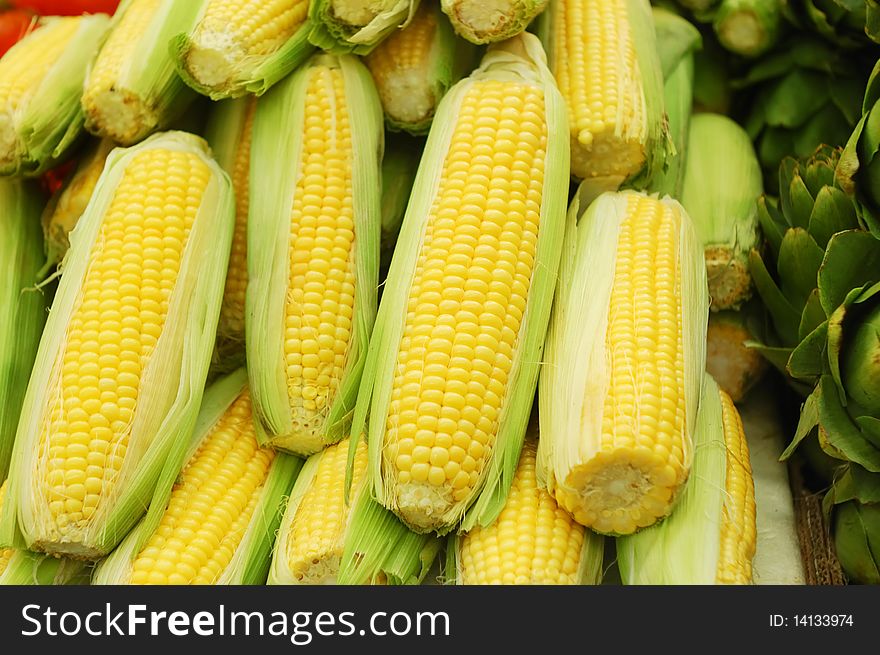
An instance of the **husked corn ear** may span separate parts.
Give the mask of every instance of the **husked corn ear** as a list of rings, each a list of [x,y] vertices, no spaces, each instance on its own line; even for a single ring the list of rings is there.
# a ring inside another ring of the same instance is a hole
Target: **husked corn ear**
[[[663,79],[657,52],[651,10],[648,0],[552,0],[542,16],[540,30],[552,71],[567,106],[571,133],[571,173],[578,178],[593,179],[606,190],[615,190],[626,180],[642,188],[664,164],[666,147],[664,129]]]
[[[695,432],[695,453],[692,473],[673,514],[664,521],[637,534],[617,539],[617,550],[622,579],[625,584],[750,584],[752,580],[752,559],[755,553],[756,537],[755,495],[748,450],[741,419],[730,397],[718,388],[712,377],[706,374]]]
[[[171,0],[124,0],[115,13],[108,36],[89,71],[82,94],[82,107],[85,113],[85,128],[97,136],[109,138],[122,145],[133,145],[155,131],[166,128],[188,105],[196,96],[177,75],[168,45],[172,36],[189,30],[195,19],[200,3]]]
[[[69,248],[69,235],[86,209],[102,172],[108,155],[115,145],[108,138],[95,141],[79,162],[75,170],[64,186],[52,199],[44,211],[41,219],[46,247],[46,261],[44,272],[62,261]]]
[[[512,37],[526,29],[532,19],[543,11],[548,4],[548,0],[440,0],[443,11],[448,16],[457,33],[472,43],[481,44],[496,42]]]
[[[213,109],[207,125],[206,138],[218,162],[231,177],[235,196],[236,217],[231,253],[218,328],[218,340],[231,343],[243,349],[245,321],[245,299],[247,284],[247,220],[249,207],[250,159],[252,131],[256,102],[254,96],[218,103]]]
[[[380,104],[366,67],[353,56],[318,55],[256,102],[251,152],[246,311],[246,349],[260,443],[306,456],[343,437],[350,420],[376,310],[380,223],[380,162],[383,135]]]
[[[568,149],[564,142],[564,109],[536,37],[523,35],[490,49],[477,71],[454,87],[442,102],[428,139],[384,291],[352,428],[359,435],[366,422],[370,456],[370,475],[374,496],[416,531],[445,533],[463,523],[489,523],[502,508],[525,432],[549,310],[563,228]]]
[[[603,538],[587,530],[579,524],[543,489],[538,486],[536,472],[536,443],[534,439],[526,439],[506,504],[495,522],[486,527],[476,527],[468,533],[451,538],[451,550],[455,560],[453,568],[456,583],[468,585],[505,584],[567,585],[574,584],[598,584],[601,580],[603,552]]]
[[[371,499],[365,481],[368,448],[363,440],[353,443],[347,438],[311,456],[306,463],[291,492],[275,549],[269,580],[269,584],[409,584],[421,582],[440,548],[438,539],[413,534],[393,515]],[[346,496],[346,479],[350,482],[350,494]]]
[[[8,501],[0,519],[0,543],[6,543],[19,531],[28,549],[95,560],[113,548],[136,522],[176,441],[187,440],[196,418],[213,345],[234,220],[230,180],[210,157],[204,140],[186,133],[170,132],[154,136],[136,147],[112,151],[87,210],[75,230],[24,401],[13,454]]]
[[[83,130],[83,116],[80,104],[83,83],[89,63],[103,38],[110,21],[104,13],[74,17],[58,17],[35,19],[34,29],[0,58],[0,175],[36,175],[51,167],[65,154]]]
[[[758,199],[763,192],[762,173],[752,142],[745,130],[729,118],[717,114],[699,113],[691,121],[688,140],[690,144],[680,200],[693,219],[700,239],[704,245],[708,284],[712,310],[738,309],[752,294],[752,284],[749,269],[749,252],[760,245],[758,226]]]
[[[299,66],[314,49],[307,39],[311,27],[307,20],[309,0],[199,0],[201,10],[196,24],[188,34],[180,34],[171,42],[180,75],[191,87],[215,100],[252,93],[260,95]]]
[[[336,54],[351,53],[361,55],[367,54],[385,38],[399,28],[403,28],[413,19],[420,0],[376,0],[369,2],[362,0],[309,0],[310,42],[323,50]]]
[[[690,470],[693,453],[693,431],[705,363],[705,342],[708,302],[701,253],[692,222],[678,202],[629,191],[602,194],[582,216],[577,195],[573,202],[539,392],[541,429],[538,453],[539,478],[560,503],[583,525],[603,534],[629,534],[668,515]]]
[[[265,584],[273,542],[283,511],[283,505],[301,465],[300,460],[259,446],[256,441],[251,412],[251,403],[244,369],[240,369],[211,386],[206,392],[199,419],[182,471],[175,477],[173,466],[167,467],[146,518],[96,570],[95,582],[101,584]]]
[[[38,222],[44,199],[36,186],[24,180],[0,177],[0,270],[3,274],[0,290],[0,379],[0,480],[4,480],[8,472],[18,423],[28,379],[31,373],[46,318],[46,299],[43,292],[37,289],[43,249],[41,233]]]
[[[455,36],[451,26],[436,3],[425,2],[420,5],[413,19],[407,26],[393,33],[365,58],[378,90],[389,128],[419,134],[427,132],[439,102],[450,86],[470,70],[475,62],[475,48]]]

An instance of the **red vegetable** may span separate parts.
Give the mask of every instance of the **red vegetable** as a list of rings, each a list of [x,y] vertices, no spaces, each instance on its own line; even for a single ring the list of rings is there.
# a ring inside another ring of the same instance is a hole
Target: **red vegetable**
[[[27,33],[32,23],[34,17],[32,13],[26,11],[16,10],[10,10],[0,13],[0,57]]]
[[[79,15],[83,13],[101,13],[114,14],[120,0],[9,0],[8,4],[13,7],[32,11],[42,15]]]

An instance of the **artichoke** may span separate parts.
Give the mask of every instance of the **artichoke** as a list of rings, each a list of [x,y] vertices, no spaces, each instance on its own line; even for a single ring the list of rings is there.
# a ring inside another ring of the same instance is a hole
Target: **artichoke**
[[[837,555],[842,568],[850,581],[869,584],[880,584],[880,475],[869,472],[856,464],[848,464],[838,470],[836,480],[824,499],[824,510],[831,518],[831,527]]]
[[[794,25],[800,29],[809,29],[819,34],[836,45],[847,48],[856,48],[870,45],[871,41],[880,42],[880,3],[876,0],[783,0],[785,17]]]
[[[780,162],[787,156],[808,157],[819,143],[838,145],[845,144],[860,117],[860,105],[871,64],[862,53],[844,53],[819,39],[800,36],[785,42],[774,52],[761,59],[736,85],[742,92],[739,98],[746,110],[745,127],[755,143],[758,156],[764,170],[767,188],[773,190],[774,176]]]

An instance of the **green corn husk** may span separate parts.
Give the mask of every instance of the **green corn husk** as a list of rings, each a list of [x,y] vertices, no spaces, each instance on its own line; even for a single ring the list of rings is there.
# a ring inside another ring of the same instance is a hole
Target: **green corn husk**
[[[309,42],[325,51],[334,54],[349,54],[366,55],[396,29],[406,27],[413,18],[418,7],[419,0],[381,0],[368,6],[363,3],[352,0],[312,0],[309,5],[309,21],[312,27],[309,36]]]
[[[177,132],[159,133],[133,148],[112,151],[89,205],[71,236],[71,246],[41,341],[23,405],[12,458],[7,499],[0,516],[0,541],[2,545],[90,559],[102,557],[118,544],[140,517],[153,494],[162,469],[175,446],[189,437],[196,419],[213,346],[233,227],[233,200],[230,180],[209,156],[206,142],[196,136]],[[51,406],[45,395],[60,374],[59,363],[66,347],[67,326],[81,301],[81,291],[106,212],[130,163],[147,149],[168,149],[191,153],[203,160],[212,173],[187,240],[175,288],[171,293],[163,330],[140,379],[159,382],[140,386],[125,458],[114,484],[113,497],[104,499],[83,527],[64,537],[50,517],[45,498],[35,490],[43,417]]]
[[[60,263],[70,247],[69,236],[88,205],[109,153],[115,146],[112,141],[106,139],[94,140],[77,164],[76,168],[65,182],[63,187],[53,196],[42,214],[41,221],[45,241],[46,261],[40,273],[40,278],[44,277],[53,267]]]
[[[497,42],[514,36],[525,30],[531,21],[545,9],[549,0],[504,0],[490,4],[476,0],[441,0],[442,10],[448,17],[456,32],[471,43],[482,44]]]
[[[39,175],[65,157],[82,132],[84,120],[80,99],[88,67],[107,30],[110,20],[104,13],[87,16],[39,19],[34,30],[9,49],[0,60],[0,77],[5,87],[27,84],[18,97],[10,97],[11,88],[6,90],[0,109],[0,175]],[[76,27],[72,36],[62,37],[72,25]],[[56,41],[65,38],[62,50],[57,48]],[[40,62],[40,57],[50,57],[51,61]]]
[[[540,42],[531,34],[526,33],[490,48],[476,72],[453,87],[441,103],[421,161],[383,293],[382,302],[373,335],[351,430],[352,435],[366,433],[370,451],[369,478],[375,499],[400,515],[407,512],[398,505],[397,486],[382,457],[386,418],[388,414],[396,361],[404,327],[405,309],[431,207],[439,188],[441,171],[457,123],[460,105],[471,88],[481,80],[508,80],[535,85],[544,91],[547,128],[546,158],[537,251],[527,301],[504,401],[505,408],[494,435],[495,441],[479,482],[467,499],[452,504],[440,515],[433,515],[430,525],[414,526],[418,530],[435,530],[441,533],[491,523],[501,510],[515,471],[533,397],[556,276],[563,233],[568,169],[567,124],[564,104],[546,64]]]
[[[179,2],[175,0],[161,0],[157,7],[150,9],[151,0],[123,0],[114,15],[107,38],[91,67],[85,83],[82,99],[86,129],[97,136],[109,138],[121,145],[134,145],[155,131],[166,129],[198,97],[178,76],[168,44],[172,37],[191,28],[199,7],[199,2]]]
[[[703,40],[703,48],[694,54],[694,112],[703,111],[728,115],[730,112],[731,100],[733,92],[731,85],[731,64],[736,61],[717,41],[712,34],[705,34]]]
[[[756,57],[764,53],[775,45],[781,32],[782,18],[782,0],[722,0],[716,11],[713,22],[713,28],[720,42],[728,50],[744,57]]]
[[[386,39],[364,59],[372,74],[383,106],[388,129],[416,134],[427,133],[439,102],[452,85],[472,70],[476,62],[477,48],[457,36],[437,5],[427,2],[421,5],[409,24]]]
[[[367,347],[376,313],[381,212],[380,166],[383,147],[382,114],[379,99],[367,69],[356,57],[319,54],[258,101],[254,119],[251,160],[250,206],[248,220],[248,252],[261,255],[248,257],[248,291],[246,301],[246,352],[254,403],[255,421],[261,443],[306,456],[343,437],[347,432],[367,352]],[[311,74],[324,66],[342,71],[352,140],[352,185],[354,220],[354,259],[355,265],[354,315],[343,377],[325,400],[325,405],[309,412],[305,419],[291,407],[284,352],[285,315],[290,274],[291,209],[300,172],[299,167],[288,163],[300,161],[307,89]]]
[[[424,140],[398,134],[386,135],[386,145],[382,163],[382,196],[381,201],[382,213],[380,245],[381,258],[380,263],[380,280],[385,278],[390,264],[424,147]]]
[[[601,583],[603,572],[604,538],[576,523],[537,482],[535,474],[536,430],[530,427],[530,434],[526,439],[511,490],[504,508],[494,523],[484,528],[478,526],[466,534],[452,534],[447,541],[445,570],[445,584],[473,585],[498,583],[524,585],[596,585]],[[492,566],[486,559],[474,557],[472,568],[468,568],[467,548],[476,547],[478,554],[491,552],[496,555],[499,572],[494,574],[488,569]],[[574,548],[580,550],[573,570],[565,572],[558,570],[568,562]],[[570,530],[560,540],[561,525],[566,525]],[[538,532],[543,527],[547,532]],[[548,560],[557,562],[548,565]]]
[[[212,371],[227,372],[245,364],[245,300],[242,291],[247,285],[247,225],[249,201],[249,157],[256,98],[250,97],[214,103],[207,122],[205,137],[209,144],[216,160],[231,178],[235,194],[236,218],[230,261],[217,332],[217,340]]]
[[[291,26],[286,40],[269,53],[251,54],[241,42],[241,35],[229,26],[210,19],[211,0],[191,0],[199,6],[198,18],[192,29],[173,38],[170,45],[180,78],[190,87],[213,100],[238,97],[248,94],[261,95],[292,72],[310,56],[315,48],[307,39],[312,26],[308,20]],[[259,11],[261,0],[248,0],[240,4],[239,11],[253,13]]]
[[[181,471],[180,462],[197,463],[198,449],[209,440],[227,411],[247,390],[247,375],[245,369],[239,369],[214,383],[206,390],[194,432],[188,442],[181,440],[175,454],[169,458],[158,483],[147,514],[114,551],[97,565],[93,577],[93,584],[132,584],[135,560],[160,527],[168,507],[175,502],[175,490],[184,490],[194,482],[187,481],[185,468]],[[274,457],[265,478],[256,494],[258,498],[240,537],[235,534],[224,535],[224,543],[232,547],[233,553],[229,562],[212,584],[245,585],[260,585],[266,582],[272,550],[289,492],[302,466],[302,460],[279,452]],[[183,553],[198,547],[187,541],[183,547]],[[209,516],[202,516],[201,520],[215,520],[219,516],[209,512]],[[225,520],[238,521],[239,516],[224,516]],[[251,435],[241,432],[237,438],[248,439]],[[191,540],[202,538],[197,529]],[[249,508],[246,503],[241,509],[242,514]],[[174,524],[165,526],[173,529]]]
[[[384,508],[371,498],[365,476],[367,448],[363,441],[355,445],[356,454],[350,472],[347,461],[350,440],[344,440],[310,457],[292,489],[281,526],[272,562],[269,584],[280,585],[319,584],[361,585],[368,584],[419,584],[428,573],[441,546],[441,541],[432,535],[419,535],[406,528],[394,514]],[[350,494],[346,494],[345,478],[349,473],[355,478]],[[312,507],[308,503],[324,503],[323,508]]]
[[[0,234],[0,270],[4,271],[3,283],[0,289],[0,347],[0,479],[5,479],[8,470],[26,386],[33,365],[46,317],[47,301],[42,291],[36,289],[42,257],[42,238],[38,220],[44,200],[38,189],[23,180],[0,179]]]
[[[753,294],[749,270],[749,252],[759,246],[757,201],[763,191],[761,170],[750,139],[744,130],[728,117],[713,114],[696,114],[691,121],[689,137],[690,146],[680,201],[693,220],[699,237],[704,246],[712,311],[737,309]]]
[[[674,512],[661,523],[649,527],[633,535],[618,538],[616,551],[623,584],[632,585],[722,584],[721,571],[730,564],[734,553],[728,552],[722,543],[722,524],[729,519],[725,510],[727,493],[725,489],[728,472],[728,447],[725,439],[721,399],[718,387],[710,375],[705,375],[695,433],[693,469]],[[756,536],[754,497],[751,497],[751,526],[743,528],[752,538],[747,565],[741,569],[734,584],[751,584],[751,560],[754,554],[754,540]],[[743,460],[738,460],[745,468],[751,485],[751,470],[746,449]]]
[[[22,550],[15,550],[0,573],[0,586],[45,585],[49,586],[70,585],[89,585],[90,569],[85,562],[64,558],[53,557]]]
[[[623,115],[597,135],[592,133],[591,129],[576,125],[572,104],[578,103],[574,98],[565,97],[569,114],[572,177],[590,180],[597,193],[614,191],[622,187],[644,189],[649,186],[653,177],[662,171],[671,146],[665,118],[663,76],[651,8],[648,0],[614,0],[608,4],[625,5],[628,29],[638,65],[626,78],[619,80],[619,101],[634,92],[643,105],[644,120],[635,121]],[[567,50],[567,44],[557,42],[556,36],[563,31],[562,0],[551,0],[546,10],[540,15],[536,28],[546,51],[551,72],[559,79],[561,68],[575,55]],[[612,46],[620,49],[619,58],[622,62],[628,61],[628,52],[616,35],[603,37],[611,40]],[[640,78],[641,87],[637,93],[631,88],[638,85],[636,75]],[[602,28],[585,24],[584,31]]]
[[[575,194],[569,210],[559,280],[547,339],[538,394],[541,437],[539,441],[537,470],[540,482],[576,519],[600,533],[615,534],[632,528],[628,509],[661,485],[648,481],[638,487],[636,498],[610,482],[610,476],[600,474],[610,455],[601,445],[603,407],[607,401],[613,373],[607,341],[612,310],[611,303],[620,235],[630,201],[643,194],[629,191],[602,194],[589,205],[584,201],[583,187]],[[665,488],[671,491],[662,505],[637,517],[645,525],[662,518],[672,507],[690,468],[694,428],[705,366],[705,339],[709,302],[702,248],[691,220],[678,202],[668,197],[658,200],[680,215],[676,259],[680,272],[681,316],[677,317],[676,328],[681,330],[683,369],[683,388],[679,396],[684,416],[681,469]],[[637,363],[618,364],[629,376],[638,374]],[[636,460],[627,459],[618,464],[636,469]],[[625,519],[623,528],[616,527],[618,519]],[[600,516],[598,511],[608,511],[610,515]],[[641,408],[635,398],[635,413]]]
[[[664,104],[666,108],[669,133],[675,152],[668,155],[665,169],[657,173],[650,182],[649,190],[660,194],[680,198],[684,177],[688,136],[693,100],[694,72],[694,51],[701,47],[702,38],[698,30],[688,21],[675,13],[655,7],[653,13],[659,55],[664,77]]]
[[[707,353],[706,370],[716,381],[721,389],[730,395],[734,402],[740,402],[762,378],[768,367],[768,362],[757,350],[749,346],[760,332],[763,316],[763,312],[758,299],[752,299],[737,311],[723,311],[710,313],[707,332]]]

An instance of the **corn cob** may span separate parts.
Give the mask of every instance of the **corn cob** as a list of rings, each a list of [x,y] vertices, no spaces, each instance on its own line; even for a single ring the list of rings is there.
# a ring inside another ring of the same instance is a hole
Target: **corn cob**
[[[189,134],[171,132],[157,135],[134,148],[112,151],[88,208],[76,228],[24,400],[13,456],[7,502],[0,518],[0,544],[94,560],[110,551],[137,521],[175,444],[187,439],[193,427],[209,365],[235,218],[229,179],[209,157],[206,142]]]
[[[663,77],[656,49],[654,28],[648,0],[552,0],[541,18],[539,30],[547,52],[550,65],[568,109],[571,138],[571,173],[578,178],[593,178],[605,190],[615,190],[626,180],[636,188],[643,188],[663,165],[667,148],[664,123]]]
[[[681,202],[693,220],[699,237],[704,245],[711,307],[713,311],[738,308],[752,295],[752,284],[749,272],[749,252],[759,246],[757,201],[762,192],[762,176],[760,166],[749,136],[740,126],[727,117],[714,114],[697,114],[692,119],[688,138],[690,143],[681,196]]]
[[[438,103],[451,86],[473,67],[475,56],[475,48],[455,36],[451,27],[436,4],[422,3],[409,24],[386,39],[365,58],[378,90],[388,127],[393,130],[402,130],[415,134],[422,134],[428,131]]]
[[[42,215],[41,220],[45,242],[46,262],[41,277],[52,267],[60,263],[69,249],[69,236],[87,207],[103,169],[108,155],[114,147],[113,142],[107,139],[95,140],[77,165],[76,169],[65,183],[64,187],[53,196]]]
[[[484,0],[441,0],[441,5],[457,33],[472,43],[483,44],[500,41],[514,36],[525,30],[531,21],[546,8],[549,0],[492,0],[488,2]]]
[[[779,39],[783,24],[783,5],[788,4],[788,0],[721,0],[713,18],[713,29],[723,47],[732,52],[745,57],[757,57],[773,47]]]
[[[382,181],[381,211],[382,215],[380,243],[380,282],[386,276],[394,250],[424,146],[424,140],[414,138],[401,134],[386,135],[385,151],[383,156],[381,173]]]
[[[693,454],[693,429],[704,369],[708,296],[700,246],[691,220],[678,202],[629,191],[601,195],[583,216],[577,195],[572,203],[557,294],[539,390],[541,433],[538,451],[539,480],[580,523],[602,534],[629,534],[667,515],[688,475]]]
[[[245,321],[245,296],[247,285],[247,221],[249,206],[249,175],[252,129],[256,103],[255,98],[251,97],[219,103],[213,109],[207,125],[206,138],[218,162],[231,178],[235,195],[236,217],[232,248],[218,327],[218,340],[220,349],[225,349],[224,342],[243,348]]]
[[[371,499],[364,479],[367,462],[367,449],[364,441],[356,442],[351,466],[351,505],[345,495],[350,439],[345,439],[310,457],[294,485],[279,533],[269,580],[270,584],[410,584],[420,582],[429,570],[439,548],[439,540],[410,532],[396,517]]]
[[[692,473],[674,513],[662,523],[637,534],[617,539],[617,551],[622,580],[627,584],[749,584],[752,580],[752,561],[756,545],[755,498],[748,448],[741,419],[731,399],[706,374],[695,431],[695,455]]]
[[[351,53],[361,55],[367,54],[383,40],[397,29],[405,27],[413,18],[420,0],[376,0],[372,2],[365,2],[361,0],[309,0],[309,20],[311,27],[309,41],[321,49],[334,54]]]
[[[13,585],[45,585],[88,584],[88,572],[84,563],[66,558],[58,558],[10,548],[0,548],[0,586]],[[0,511],[2,511],[7,484],[5,480],[0,486]]]
[[[46,300],[43,293],[35,288],[38,282],[42,247],[38,218],[44,200],[38,190],[25,181],[12,179],[0,179],[0,268],[5,273],[0,288],[0,372],[0,480],[6,479],[25,389],[36,355],[41,333],[46,319]]]
[[[536,37],[526,34],[490,48],[479,69],[445,95],[428,138],[384,291],[353,422],[352,434],[360,434],[369,410],[370,481],[375,497],[415,530],[446,532],[461,525],[489,524],[502,509],[524,437],[550,306],[562,235],[568,164],[564,108]]]
[[[256,441],[251,414],[251,404],[245,369],[239,369],[215,383],[206,391],[196,427],[184,458],[186,463],[181,472],[174,458],[170,458],[146,516],[111,555],[97,566],[94,577],[94,584],[265,584],[271,554],[287,495],[302,465],[299,459],[259,447]]]
[[[133,145],[155,131],[163,129],[195,99],[196,94],[186,86],[177,74],[168,46],[170,38],[178,33],[188,31],[195,19],[199,3],[170,0],[123,0],[114,16],[107,39],[90,69],[85,82],[82,98],[86,129],[98,136],[109,138],[122,145]]]
[[[246,307],[246,348],[259,442],[304,456],[313,453],[344,436],[354,403],[376,310],[380,222],[380,162],[383,134],[379,101],[366,67],[352,56],[317,55],[258,102],[253,127],[248,244],[248,272]]]
[[[244,95],[250,93],[260,95],[299,66],[315,49],[307,40],[311,27],[307,20],[309,0],[197,0],[200,8],[197,23],[189,33],[176,35],[171,44],[178,70],[183,80],[194,89],[216,100]]]
[[[448,568],[456,584],[534,584],[538,585],[599,584],[602,576],[603,538],[580,526],[548,493],[536,483],[536,440],[526,438],[513,483],[504,508],[494,523],[484,528],[478,526],[466,534],[452,536],[447,550]]]
[[[88,16],[40,19],[34,30],[5,53],[0,61],[0,175],[36,175],[51,167],[66,154],[82,131],[84,121],[80,100],[87,68],[109,24],[109,18],[102,13]]]

